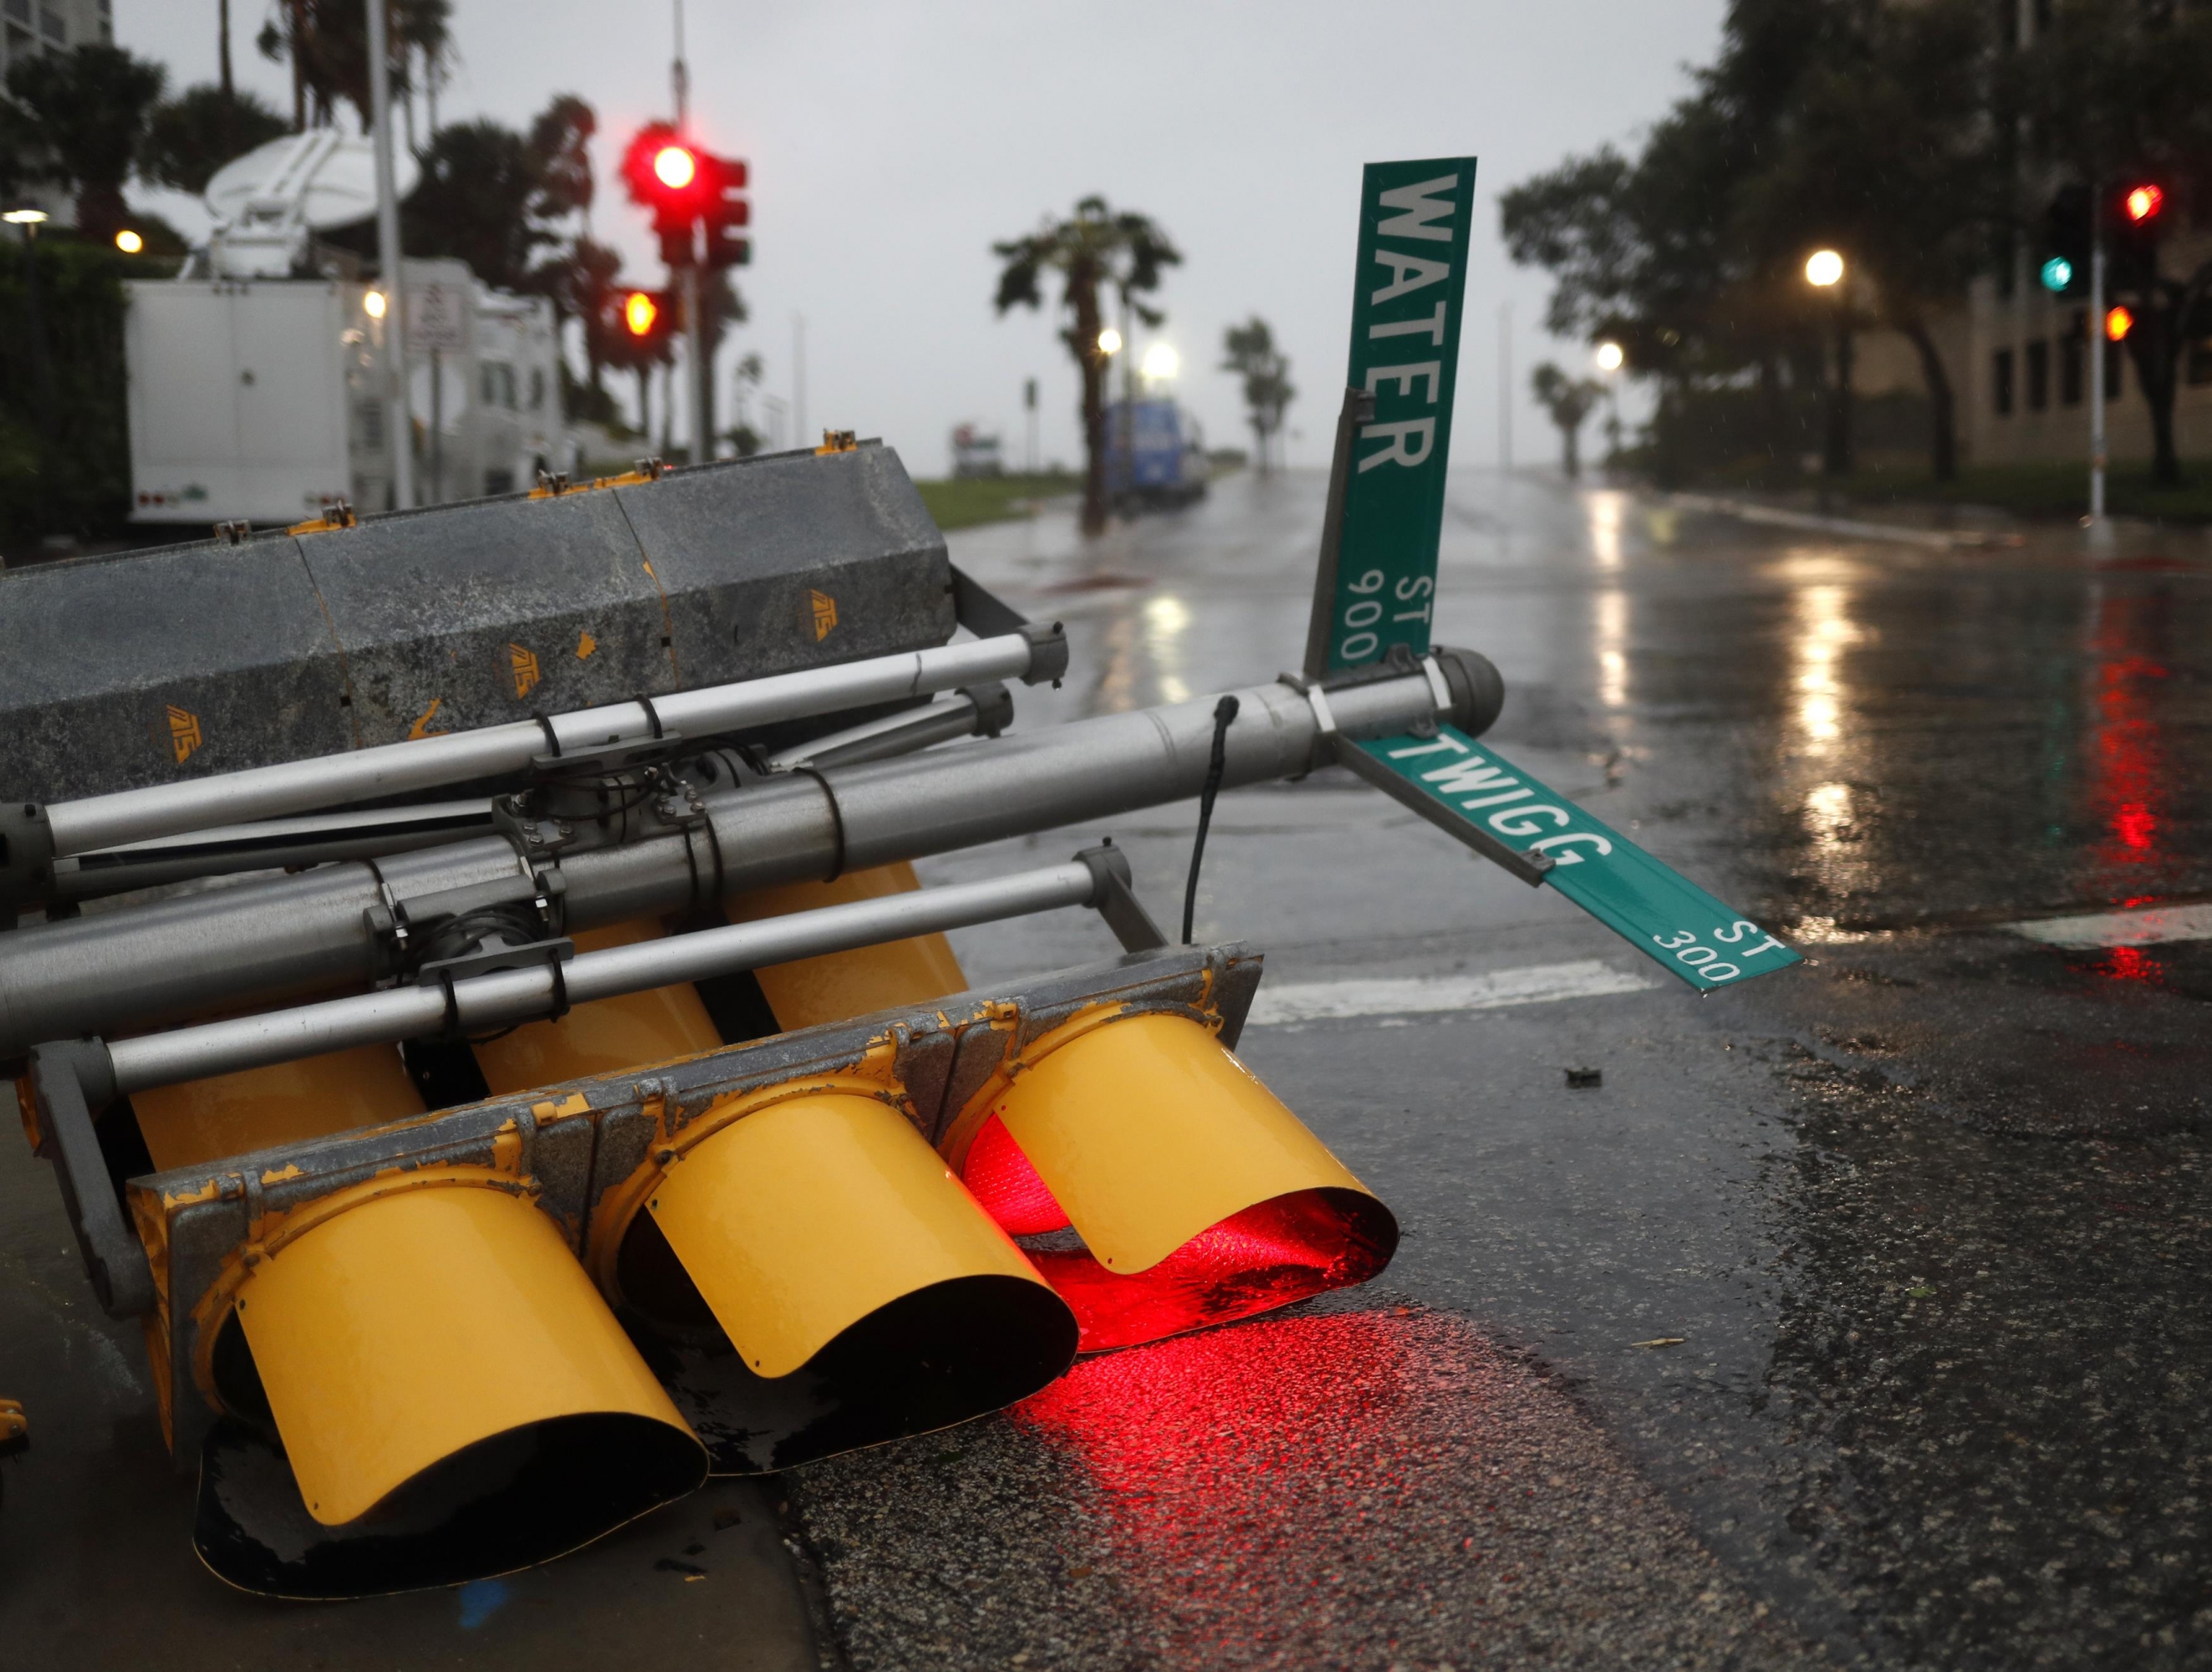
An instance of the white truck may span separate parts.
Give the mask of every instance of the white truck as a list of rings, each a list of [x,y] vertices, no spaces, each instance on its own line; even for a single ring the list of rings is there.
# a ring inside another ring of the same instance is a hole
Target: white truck
[[[125,333],[134,521],[151,523],[287,523],[315,518],[341,501],[363,511],[393,508],[392,460],[384,402],[387,299],[384,286],[331,276],[300,278],[312,228],[362,218],[368,146],[324,130],[275,141],[219,173],[206,193],[217,230],[176,280],[131,282]],[[573,462],[561,411],[558,336],[549,301],[490,290],[458,261],[406,260],[402,268],[409,333],[407,407],[418,499],[427,504],[532,487],[538,470],[568,471]]]

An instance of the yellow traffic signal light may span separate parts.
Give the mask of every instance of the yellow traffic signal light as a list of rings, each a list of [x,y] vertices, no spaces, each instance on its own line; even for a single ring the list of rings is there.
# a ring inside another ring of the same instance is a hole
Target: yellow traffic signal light
[[[2123,305],[2115,305],[2106,311],[2104,320],[2104,331],[2108,340],[2117,343],[2125,340],[2131,331],[2135,321],[2131,310]]]
[[[626,328],[632,337],[643,337],[652,334],[661,311],[659,306],[649,293],[641,290],[629,293],[623,304],[623,318]]]
[[[941,1147],[979,1201],[1012,1234],[1039,1234],[1073,1225],[1085,1249],[1039,1251],[1032,1258],[1078,1315],[1085,1352],[1127,1346],[1271,1309],[1328,1289],[1367,1281],[1389,1262],[1399,1237],[1394,1216],[1201,1023],[1183,1013],[1135,1011],[1111,1003],[1085,1012],[1012,1053],[952,1122]]]

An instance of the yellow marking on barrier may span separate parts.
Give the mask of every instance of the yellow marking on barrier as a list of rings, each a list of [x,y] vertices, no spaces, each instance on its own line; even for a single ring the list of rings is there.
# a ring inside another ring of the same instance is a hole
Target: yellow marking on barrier
[[[511,642],[507,647],[510,672],[517,699],[524,698],[541,682],[542,675],[538,660],[534,652],[521,644]]]
[[[833,598],[817,590],[811,590],[810,593],[816,640],[819,642],[838,624],[837,605]]]
[[[857,451],[857,433],[851,430],[836,430],[824,429],[823,445],[814,450],[817,456]]]
[[[434,697],[430,704],[416,720],[410,727],[408,735],[410,740],[418,740],[429,737],[446,734],[446,727],[431,728],[430,722],[436,714],[442,702],[442,697]]]
[[[580,660],[587,659],[594,653],[598,647],[598,641],[587,629],[580,633],[575,654],[576,658]]]
[[[289,1163],[281,1170],[272,1169],[264,1170],[261,1177],[261,1183],[264,1186],[274,1185],[303,1175],[301,1168],[295,1163]]]
[[[204,740],[201,721],[196,714],[172,704],[167,707],[171,743],[176,763],[182,764],[202,746]]]

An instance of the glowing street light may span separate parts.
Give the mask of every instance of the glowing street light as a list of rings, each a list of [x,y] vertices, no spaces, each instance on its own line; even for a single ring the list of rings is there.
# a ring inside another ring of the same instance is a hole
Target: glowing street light
[[[1824,248],[1811,253],[1805,264],[1805,275],[1808,283],[1817,288],[1826,289],[1839,283],[1844,273],[1844,262],[1840,253],[1832,249]]]
[[[1169,344],[1154,343],[1146,351],[1141,363],[1142,374],[1149,381],[1166,381],[1173,380],[1179,373],[1180,356]]]
[[[141,234],[133,229],[126,228],[117,231],[112,240],[118,251],[128,255],[135,255],[143,252],[144,241]]]
[[[1625,352],[1619,342],[1605,341],[1598,344],[1595,352],[1595,362],[1600,371],[1608,374],[1619,371],[1625,363]]]
[[[1103,354],[1109,356],[1119,352],[1123,345],[1121,333],[1115,327],[1108,326],[1100,331],[1097,339],[1097,350]]]
[[[50,218],[46,211],[33,207],[20,207],[0,213],[0,220],[10,224],[33,226],[46,222]]]
[[[372,319],[380,319],[385,317],[386,310],[386,299],[381,291],[372,289],[365,293],[362,299],[362,306],[365,313]]]

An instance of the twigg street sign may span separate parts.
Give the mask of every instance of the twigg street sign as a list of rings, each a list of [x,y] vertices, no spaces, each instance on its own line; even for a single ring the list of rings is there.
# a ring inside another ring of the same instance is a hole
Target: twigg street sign
[[[1310,679],[1429,648],[1476,161],[1473,158],[1368,164],[1364,175],[1348,383],[1340,415],[1304,672]],[[1339,743],[1339,759],[1361,776],[1526,879],[1547,884],[1694,988],[1710,992],[1802,961],[1799,954],[1499,754],[1448,726],[1432,733]]]

